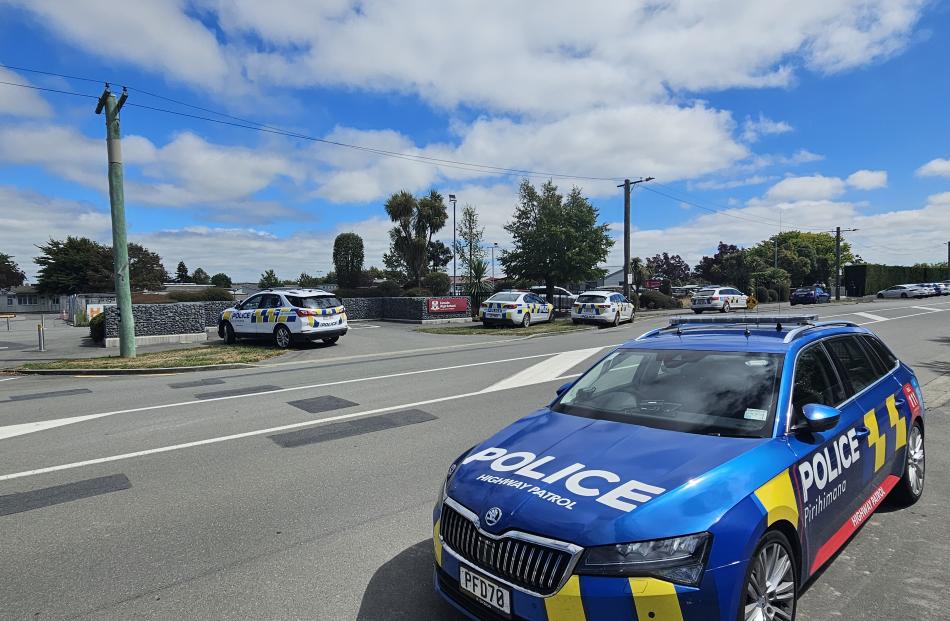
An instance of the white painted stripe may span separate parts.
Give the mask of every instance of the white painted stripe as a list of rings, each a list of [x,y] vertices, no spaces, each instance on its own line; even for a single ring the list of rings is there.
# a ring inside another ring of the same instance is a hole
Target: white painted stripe
[[[257,436],[266,435],[299,428],[319,425],[417,407],[480,395],[482,392],[471,392],[381,408],[320,419],[316,419],[274,427],[196,441],[93,459],[8,474],[0,475],[0,481],[3,481],[117,461],[235,440]],[[551,379],[559,380],[577,377],[576,374]]]
[[[864,312],[856,312],[851,314],[865,318],[871,320],[875,322],[881,322],[890,320],[888,318],[870,313]]]
[[[8,378],[0,378],[0,382],[11,381],[19,378],[17,377],[10,377]]]
[[[940,309],[931,307],[923,306],[911,306],[910,308],[934,312],[942,312],[946,310],[947,309]]]
[[[556,352],[496,360],[405,372],[369,377],[335,381],[243,394],[139,407],[51,420],[0,427],[0,440],[47,429],[116,415],[183,407],[194,407],[207,403],[236,399],[242,399],[326,387],[416,375],[513,362],[555,356],[562,352]]]
[[[605,349],[604,347],[592,348],[562,353],[538,363],[495,384],[480,392],[484,393],[521,387],[549,381],[558,377],[586,359]]]

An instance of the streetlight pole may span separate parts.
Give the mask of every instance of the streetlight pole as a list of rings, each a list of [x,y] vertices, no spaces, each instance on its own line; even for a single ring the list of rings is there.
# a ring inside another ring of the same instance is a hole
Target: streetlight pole
[[[495,241],[491,247],[491,252],[492,274],[492,284],[494,287],[495,281],[495,250],[498,245]]]
[[[449,200],[453,206],[453,244],[452,248],[453,260],[453,267],[452,290],[453,295],[457,295],[457,277],[456,256],[457,252],[456,241],[456,206],[457,200],[455,194],[449,194]]]
[[[631,191],[632,187],[638,184],[654,180],[652,176],[631,182],[631,179],[625,179],[623,184],[616,186],[624,188],[624,264],[623,268],[624,278],[623,286],[624,290],[624,296],[629,299],[630,295],[631,276],[630,269],[630,245],[631,223],[630,204],[631,206]]]

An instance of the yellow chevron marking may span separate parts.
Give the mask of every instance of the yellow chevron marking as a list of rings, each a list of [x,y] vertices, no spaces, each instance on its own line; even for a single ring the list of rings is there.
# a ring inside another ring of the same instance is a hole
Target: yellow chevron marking
[[[572,575],[565,585],[554,595],[544,599],[548,621],[585,621],[586,617],[584,612],[580,588],[580,581],[578,575]]]
[[[890,426],[895,429],[896,437],[895,450],[899,449],[906,445],[907,426],[905,418],[900,416],[896,406],[895,395],[892,394],[886,398],[886,406],[889,417]]]
[[[767,521],[769,526],[780,520],[784,519],[791,523],[794,527],[798,527],[799,512],[789,472],[787,469],[756,490],[755,494],[767,512]]]
[[[870,431],[868,438],[868,446],[875,448],[875,473],[884,465],[886,453],[886,436],[879,433],[875,410],[871,410],[864,415],[864,424]]]
[[[434,553],[436,562],[440,568],[442,565],[442,546],[439,533],[440,533],[440,520],[437,520],[434,525],[433,530]]]

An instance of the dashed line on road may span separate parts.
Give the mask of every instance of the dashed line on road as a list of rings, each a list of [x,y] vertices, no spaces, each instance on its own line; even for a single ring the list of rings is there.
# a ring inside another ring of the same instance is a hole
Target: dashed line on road
[[[894,318],[889,318],[874,314],[866,312],[854,312],[853,315],[862,317],[868,319],[872,320],[874,322],[880,322],[887,321]]]

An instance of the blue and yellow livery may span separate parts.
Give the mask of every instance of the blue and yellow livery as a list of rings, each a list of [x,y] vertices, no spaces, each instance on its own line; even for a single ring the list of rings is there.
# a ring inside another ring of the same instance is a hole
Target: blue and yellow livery
[[[239,304],[222,312],[219,321],[218,335],[230,344],[241,338],[272,339],[281,348],[289,347],[294,341],[309,340],[322,340],[329,344],[335,343],[348,329],[347,318],[344,306],[332,293],[315,289],[268,289],[246,299]]]
[[[668,328],[655,330],[610,352],[576,381],[561,388],[552,404],[518,421],[461,455],[450,467],[433,518],[436,589],[469,617],[482,619],[692,621],[794,619],[798,592],[889,496],[907,505],[921,497],[924,480],[924,407],[915,374],[869,331],[845,322],[817,322],[814,315],[760,317],[675,317]]]
[[[530,292],[516,291],[503,291],[493,295],[479,306],[479,318],[485,326],[502,324],[528,327],[531,323],[550,322],[554,317],[554,306],[546,301],[536,294]]]

